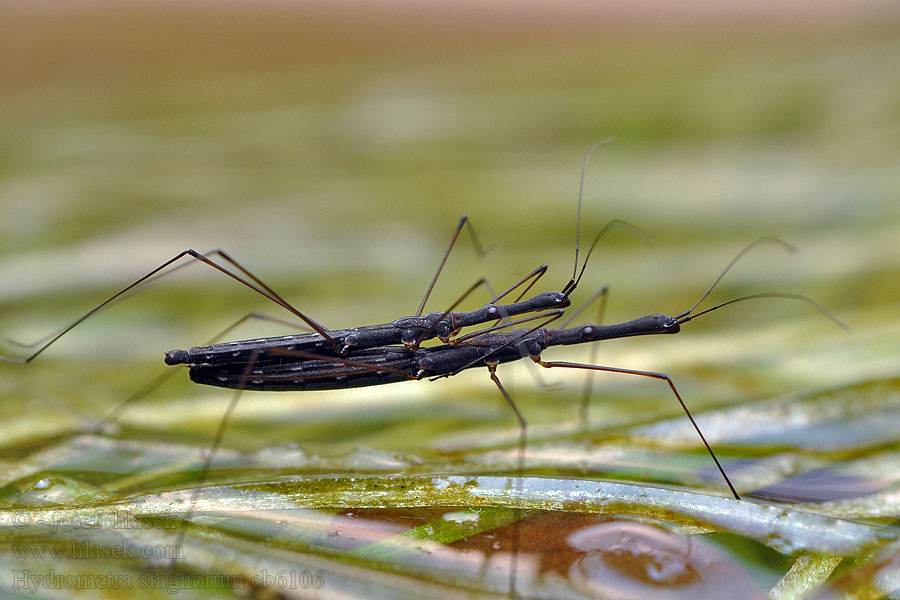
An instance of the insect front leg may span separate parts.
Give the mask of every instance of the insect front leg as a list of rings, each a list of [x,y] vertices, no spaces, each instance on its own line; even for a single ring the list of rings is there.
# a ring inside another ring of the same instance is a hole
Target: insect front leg
[[[143,289],[157,280],[196,261],[211,267],[256,292],[295,315],[329,342],[337,353],[341,350],[326,328],[294,307],[272,289],[225,252],[217,249],[201,254],[192,249],[187,249],[174,256],[96,306],[59,330],[31,344],[16,344],[25,347],[39,346],[30,356],[20,359],[0,355],[0,360],[24,364],[29,363],[62,337],[77,326],[97,313]],[[217,255],[225,261],[233,266],[237,273],[210,259],[210,255]],[[190,262],[183,262],[187,257]]]

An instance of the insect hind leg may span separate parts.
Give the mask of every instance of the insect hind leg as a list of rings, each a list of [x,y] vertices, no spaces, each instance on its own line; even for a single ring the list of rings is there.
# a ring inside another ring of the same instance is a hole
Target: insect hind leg
[[[560,327],[564,329],[568,327],[570,323],[593,303],[599,299],[596,323],[602,325],[604,321],[606,308],[608,301],[609,287],[606,284],[593,294],[564,321]],[[589,410],[590,400],[593,393],[594,373],[588,372],[586,375],[582,394],[582,398],[579,410],[579,416],[582,427],[587,429],[589,422]],[[592,364],[596,363],[599,348],[597,344],[592,344],[589,350],[588,363]]]
[[[740,500],[741,498],[701,430],[671,379],[667,374],[655,372],[570,362],[556,361],[543,361],[538,358],[534,361],[546,368],[560,367],[582,369],[634,375],[658,379],[666,382],[678,401],[704,445],[735,499]]]
[[[183,554],[183,544],[187,526],[195,514],[196,510],[195,506],[200,492],[211,471],[213,462],[223,439],[229,423],[244,390],[241,387],[234,392],[227,408],[218,426],[212,442],[205,454],[197,485],[191,491],[187,510],[182,518],[182,524],[178,529],[177,535],[174,546],[179,550],[179,554]],[[248,381],[259,355],[259,351],[253,351],[244,371],[243,378],[244,384]]]
[[[179,370],[169,368],[143,386],[137,391],[121,402],[117,406],[94,425],[93,432],[100,432],[116,422],[120,414],[129,407],[139,402],[150,395],[175,375]],[[251,312],[238,319],[207,341],[205,345],[214,344],[236,328],[248,321],[254,319],[272,322],[306,331],[311,331],[308,327],[292,322],[256,312]]]
[[[497,362],[488,362],[487,365],[490,377],[514,412],[519,423],[520,434],[519,438],[517,467],[518,475],[516,479],[516,492],[520,503],[524,500],[525,451],[527,443],[527,423],[518,407],[504,387],[496,374]],[[510,597],[518,597],[517,588],[518,555],[521,543],[521,526],[524,516],[524,510],[520,507],[516,509],[517,513],[513,531],[513,544],[510,571],[509,591]]]

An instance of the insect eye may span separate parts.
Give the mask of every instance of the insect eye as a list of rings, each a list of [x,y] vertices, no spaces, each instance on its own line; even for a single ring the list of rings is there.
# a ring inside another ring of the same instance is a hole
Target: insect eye
[[[584,340],[590,340],[594,338],[595,332],[594,327],[587,326],[582,329],[581,334]]]
[[[414,345],[417,339],[417,333],[411,329],[405,329],[401,334],[400,340],[404,345],[409,346]]]
[[[437,337],[443,340],[444,339],[449,338],[452,333],[451,326],[448,322],[444,321],[440,321],[434,330]]]
[[[499,312],[497,308],[497,307],[492,305],[488,308],[486,312],[489,317],[493,318],[497,316]]]

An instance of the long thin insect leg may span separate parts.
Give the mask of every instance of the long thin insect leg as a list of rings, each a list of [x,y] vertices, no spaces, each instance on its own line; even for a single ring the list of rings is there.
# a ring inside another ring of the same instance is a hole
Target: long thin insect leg
[[[421,316],[424,310],[425,305],[449,256],[449,255],[459,236],[463,227],[468,221],[467,215],[463,215],[460,220],[451,238],[450,242],[428,287],[416,313],[416,316]],[[484,256],[485,253],[475,233],[471,223],[469,223],[469,230],[472,236],[473,242],[476,247],[476,251],[479,256]]]
[[[517,406],[496,375],[497,362],[488,362],[487,366],[492,380],[496,385],[517,417],[520,427],[520,438],[518,450],[518,474],[516,487],[520,502],[524,501],[525,450],[527,442],[527,423]],[[517,516],[513,530],[513,549],[510,570],[510,596],[516,596],[516,579],[518,567],[518,556],[520,544],[520,535],[521,523],[524,516],[520,505],[517,509]]]
[[[546,272],[549,266],[545,264],[540,266],[517,282],[512,286],[500,294],[494,297],[490,302],[494,303],[505,297],[507,295],[527,282],[530,281],[527,287],[522,290],[516,298],[515,301],[520,301]]]
[[[604,313],[607,299],[608,286],[603,286],[569,316],[559,328],[565,328],[591,304],[598,298],[602,298],[601,303],[600,314]],[[507,327],[542,318],[547,313],[542,314],[498,325],[457,338],[454,342],[467,341],[476,337]],[[587,420],[586,412],[590,394],[590,373],[586,379],[586,389],[580,412],[582,424],[586,424]],[[544,388],[549,387],[543,380],[537,370],[532,372],[539,385]],[[595,344],[591,347],[589,362],[595,362],[594,358],[597,352]],[[602,318],[597,321],[602,324]]]
[[[517,302],[523,298],[534,285],[538,282],[548,269],[548,265],[544,264],[534,270],[505,291],[491,300],[491,303],[495,303],[525,283],[531,281],[518,295],[514,301]],[[500,328],[500,324],[506,322],[505,326],[509,326],[508,316],[501,311],[500,318],[496,321],[491,329]]]
[[[129,406],[145,398],[176,374],[179,370],[168,368],[136,392],[123,401],[94,425],[95,431],[102,429],[105,425],[115,422],[119,414]],[[211,345],[245,322],[251,319],[257,319],[269,321],[303,330],[309,330],[305,326],[301,326],[295,323],[254,312],[242,317],[221,331],[203,345]]]
[[[139,293],[154,284],[159,280],[193,264],[197,261],[192,260],[175,265],[170,265],[170,269],[159,272],[140,283],[140,285],[132,286],[130,290],[126,293],[119,295],[106,304],[104,308],[109,308]],[[66,331],[67,325],[41,338],[29,343],[25,343],[6,337],[6,341],[18,347],[27,349],[37,347],[58,335]],[[252,279],[265,288],[267,287],[257,278],[248,272],[235,262],[224,254],[222,250],[211,250],[203,254],[206,258],[214,254],[218,254],[223,258],[230,261],[243,271]]]
[[[513,321],[504,318],[502,324],[494,325],[486,329],[467,334],[451,341],[452,345],[468,341],[477,337],[510,327],[524,323],[547,318],[555,313],[542,312],[542,313]],[[537,385],[541,388],[546,389],[552,387],[545,382],[538,369],[530,363],[526,363],[529,372],[534,378]],[[520,357],[525,358],[526,354],[520,350]],[[556,319],[552,318],[542,324],[542,326]]]
[[[416,339],[412,345],[408,346],[409,349],[413,350],[417,349],[426,338],[438,325],[445,317],[449,314],[472,293],[479,287],[484,286],[490,287],[486,279],[485,278],[481,278],[471,286],[427,329]]]
[[[467,290],[425,331],[420,336],[413,345],[407,347],[413,350],[419,347],[419,346],[437,325],[472,293],[479,287],[483,285],[492,293],[494,292],[486,278],[481,278]],[[515,301],[518,302],[547,271],[548,265],[545,264],[537,268],[502,293],[492,298],[488,304],[493,304],[524,284],[529,281],[529,285],[519,294]],[[503,318],[498,320],[498,324]]]
[[[331,357],[298,351],[279,348],[274,348],[269,350],[254,350],[242,372],[233,397],[217,429],[215,436],[206,456],[202,467],[198,485],[194,490],[191,496],[190,508],[183,519],[187,522],[191,520],[198,491],[209,475],[214,458],[220,446],[229,422],[236,407],[239,399],[253,375],[254,368],[259,361],[260,356],[264,351],[274,354],[320,360],[355,367],[355,373],[370,371],[398,373],[406,376],[410,379],[417,378],[406,371],[398,370],[386,365],[377,365],[335,357]],[[180,545],[184,537],[184,529],[179,532],[177,545]],[[333,372],[324,376],[332,377],[342,374]]]
[[[582,426],[586,429],[589,423],[589,408],[594,386],[594,379],[593,374],[589,372],[585,379],[579,411],[579,416]],[[588,362],[592,364],[596,362],[599,349],[599,344],[592,344],[589,349]],[[597,323],[603,325],[603,315],[606,305],[606,297],[604,294],[603,300],[598,310],[598,314]]]
[[[603,324],[608,298],[608,286],[604,285],[589,298],[582,306],[578,307],[560,327],[564,329],[591,304],[599,298],[600,302],[598,306],[597,319],[595,322],[599,325]],[[586,374],[579,414],[582,427],[587,428],[589,417],[588,413],[590,400],[593,389],[593,373]],[[596,362],[596,358],[600,347],[596,344],[591,344],[589,350],[588,363],[592,364]]]
[[[207,255],[216,254],[236,268],[279,301],[289,306],[289,303],[284,299],[270,287],[239,263],[230,255],[221,249],[215,249],[205,254]]]
[[[479,287],[484,286],[493,294],[493,290],[486,278],[481,278],[471,286],[447,309],[433,322],[431,326],[427,329],[417,338],[413,344],[406,346],[411,350],[417,349],[420,345],[437,326],[448,315],[460,304]],[[534,282],[546,271],[548,265],[543,265],[524,278],[500,295],[493,298],[488,304],[492,304],[509,293],[517,287],[521,285],[530,278],[535,277]],[[502,316],[502,309],[499,310]],[[530,284],[526,290],[530,289]],[[516,301],[522,298],[520,296]]]
[[[127,299],[151,286],[160,279],[196,263],[194,260],[175,265],[170,265],[169,269],[157,273],[141,282],[140,285],[134,285],[125,293],[117,296],[106,304],[104,308],[109,308],[117,303]],[[216,249],[203,253],[204,257],[208,258],[213,255],[217,255],[234,266],[261,287],[267,291],[273,296],[285,302],[280,295],[235,260],[223,250]],[[66,326],[30,343],[24,343],[8,338],[4,338],[9,342],[21,348],[34,348],[65,332],[69,326]]]
[[[604,285],[596,291],[581,305],[571,312],[565,321],[558,327],[562,329],[568,328],[571,323],[592,304],[600,298],[601,303],[599,313],[598,325],[602,323],[602,316],[605,311],[609,287]]]
[[[203,345],[209,345],[213,344],[247,321],[254,319],[270,322],[298,329],[302,331],[311,331],[308,327],[289,321],[256,312],[251,312],[232,323],[219,332]]]
[[[487,334],[513,326],[522,324],[528,322],[544,319],[561,311],[561,309],[557,309],[551,312],[547,311],[534,315],[496,325],[454,338],[450,343],[452,345],[457,345],[461,343],[469,341],[483,335]]]
[[[246,366],[243,370],[239,383],[218,427],[212,443],[207,451],[197,484],[192,490],[188,510],[183,517],[185,524],[189,523],[195,511],[194,507],[200,490],[208,477],[216,454],[220,446],[231,417],[260,357],[262,350],[254,350],[251,354]],[[415,380],[415,377],[404,371],[397,370],[383,365],[373,365],[335,357],[328,357],[297,351],[282,349],[271,349],[270,353],[328,361],[362,368],[368,370],[401,373]],[[183,542],[185,534],[185,527],[180,527],[175,546],[180,547]]]
[[[206,453],[198,481],[199,483],[192,489],[187,511],[183,517],[184,524],[180,527],[176,538],[175,547],[180,549],[184,540],[187,525],[195,513],[195,505],[197,497],[211,470],[212,464],[239,399],[257,361],[260,351],[253,351],[242,376],[242,384],[236,389],[219,425],[212,443]]]
[[[0,360],[25,364],[30,362],[55,342],[75,327],[135,288],[142,284],[181,259],[188,256],[213,268],[253,290],[281,306],[302,320],[314,330],[331,343],[336,352],[340,353],[340,348],[336,341],[328,335],[327,329],[298,310],[276,294],[274,295],[257,286],[231,271],[192,249],[187,249],[168,260],[72,322],[55,335],[30,356],[24,359],[14,359],[0,355]],[[239,270],[243,268],[238,265]]]
[[[329,335],[326,328],[295,308],[258,279],[220,250],[214,251],[230,262],[256,282],[260,283],[265,291],[243,279],[227,269],[190,249],[185,251],[171,262],[187,254],[203,263],[208,265],[255,291],[278,304],[299,318],[329,342],[337,353],[341,349],[336,341]]]
[[[489,358],[504,348],[511,346],[522,339],[541,328],[558,319],[565,313],[563,309],[550,311],[537,316],[540,318],[546,317],[546,321],[534,327],[527,330],[522,330],[521,334],[504,344],[492,349],[489,353],[470,362],[452,372],[444,374],[431,378],[431,380],[454,376],[478,363],[483,361]]]
[[[720,463],[675,386],[669,375],[661,373],[595,365],[579,363],[553,361],[547,362],[536,358],[535,362],[546,368],[558,367],[583,369],[635,375],[664,380],[668,385],[678,400],[681,406],[703,443],[736,500],[741,498]]]

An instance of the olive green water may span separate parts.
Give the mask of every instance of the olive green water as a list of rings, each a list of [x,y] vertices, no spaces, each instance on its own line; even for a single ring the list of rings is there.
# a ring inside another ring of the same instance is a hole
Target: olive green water
[[[202,459],[231,394],[191,385],[183,371],[99,432],[96,422],[161,372],[163,351],[198,345],[250,310],[287,318],[274,305],[195,265],[81,325],[28,366],[0,362],[0,580],[9,594],[168,597],[173,589],[202,598],[260,590],[292,597],[506,597],[514,563],[516,594],[525,597],[831,597],[878,598],[896,587],[899,530],[900,306],[900,80],[891,66],[900,44],[890,18],[850,25],[710,23],[688,27],[605,21],[439,26],[428,20],[317,12],[210,10],[31,12],[12,9],[4,21],[0,123],[0,333],[27,342],[52,332],[184,248],[225,248],[299,308],[331,328],[378,323],[414,313],[460,214],[468,214],[489,253],[480,258],[464,234],[427,307],[439,311],[482,275],[501,289],[544,262],[551,266],[539,289],[559,289],[571,275],[579,172],[584,149],[611,134],[618,142],[593,154],[585,181],[584,236],[588,239],[614,217],[638,225],[657,240],[651,246],[619,230],[602,240],[573,299],[579,305],[604,283],[611,286],[605,322],[687,309],[740,249],[763,234],[781,237],[799,248],[793,255],[768,245],[754,250],[723,280],[708,303],[770,290],[809,294],[853,328],[848,334],[805,304],[777,299],[752,300],[687,323],[680,335],[604,342],[592,357],[587,348],[547,350],[546,357],[669,373],[745,501],[734,501],[664,382],[621,375],[597,375],[586,422],[580,418],[585,373],[503,365],[498,373],[530,425],[524,478],[517,468],[519,432],[514,416],[483,370],[452,378],[336,392],[244,394],[207,480],[198,484]],[[284,334],[285,327],[256,321],[233,331],[234,338]],[[4,341],[1,354],[23,358],[29,351]]]

